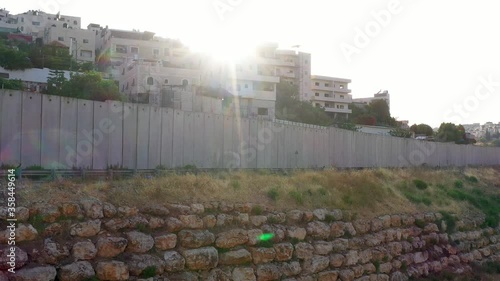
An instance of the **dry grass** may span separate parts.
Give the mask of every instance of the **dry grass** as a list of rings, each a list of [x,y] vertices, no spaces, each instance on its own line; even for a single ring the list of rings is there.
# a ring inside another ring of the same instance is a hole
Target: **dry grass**
[[[453,189],[456,180],[464,183],[462,190],[480,189],[489,194],[500,194],[500,168],[477,168],[461,170],[457,169],[445,170],[418,168],[417,169],[372,169],[339,171],[333,170],[297,172],[287,175],[277,175],[265,171],[255,172],[236,172],[232,173],[171,175],[150,179],[137,177],[128,180],[83,182],[64,180],[40,185],[28,184],[20,192],[20,200],[26,205],[39,201],[45,201],[55,203],[62,201],[75,200],[86,197],[95,197],[112,203],[139,207],[150,204],[206,202],[214,201],[245,202],[271,206],[275,209],[286,210],[290,209],[335,208],[354,210],[359,216],[368,217],[392,213],[411,213],[431,210],[436,211],[441,210],[459,214],[465,209],[471,209],[467,202],[455,200],[449,197],[447,192]],[[425,181],[429,187],[423,190],[416,188],[413,182],[416,178]],[[467,180],[471,175],[478,179],[478,183],[472,183]]]

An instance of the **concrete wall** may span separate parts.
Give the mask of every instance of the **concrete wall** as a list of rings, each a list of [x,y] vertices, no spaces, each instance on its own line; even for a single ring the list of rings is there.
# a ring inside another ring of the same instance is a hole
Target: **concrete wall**
[[[309,168],[332,167],[346,168],[353,167],[405,167],[425,165],[436,167],[476,165],[500,165],[500,148],[491,148],[430,142],[364,133],[281,121],[277,122],[228,116],[210,113],[184,111],[111,101],[101,102],[75,99],[5,90],[0,90],[0,164],[19,164],[23,166],[40,165],[46,168],[58,168],[69,169],[73,167],[97,169],[105,169],[111,166],[135,169],[153,169],[160,165],[171,169],[193,164],[201,168]]]

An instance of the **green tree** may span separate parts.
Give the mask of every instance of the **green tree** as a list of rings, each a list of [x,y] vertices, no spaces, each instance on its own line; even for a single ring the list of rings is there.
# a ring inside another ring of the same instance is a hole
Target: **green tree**
[[[0,89],[4,89],[19,90],[23,90],[24,88],[23,84],[21,80],[7,79],[0,78]]]
[[[50,70],[48,79],[47,80],[47,88],[45,92],[47,94],[63,96],[64,94],[64,88],[68,82],[64,75],[64,72],[60,70]]]
[[[323,126],[329,126],[333,124],[333,119],[327,115],[323,109],[314,107],[310,102],[300,101],[299,96],[299,91],[297,86],[289,84],[289,83],[283,80],[277,85],[276,104],[276,118],[290,121]]]
[[[0,66],[1,66],[8,70],[22,70],[33,67],[29,58],[27,53],[17,50],[14,48],[7,46],[3,43],[0,43]]]
[[[442,123],[439,128],[437,134],[437,139],[443,142],[458,142],[463,141],[463,138],[464,130],[462,125],[458,125],[458,126],[452,123]]]
[[[393,130],[389,131],[389,133],[391,136],[405,138],[410,138],[412,137],[412,133],[411,131],[399,128],[394,128]]]
[[[432,127],[426,124],[418,124],[420,125],[415,124],[410,127],[410,131],[414,132],[415,134],[420,135],[432,136],[434,133]]]
[[[487,142],[491,141],[492,139],[492,138],[491,134],[489,130],[486,130],[485,136],[484,137]]]

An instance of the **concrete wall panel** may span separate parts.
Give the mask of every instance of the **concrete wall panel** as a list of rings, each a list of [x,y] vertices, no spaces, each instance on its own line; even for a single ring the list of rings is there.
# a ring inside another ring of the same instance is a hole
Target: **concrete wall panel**
[[[275,129],[277,152],[277,167],[280,168],[286,168],[287,164],[286,159],[286,128],[287,126],[283,124],[277,123],[275,123]]]
[[[45,168],[56,169],[63,168],[63,166],[59,164],[60,128],[61,101],[60,97],[56,96],[42,95],[42,111],[41,148],[41,166]]]
[[[59,144],[59,158],[58,163],[65,169],[72,169],[73,167],[77,167],[77,132],[78,100],[73,98],[61,97],[60,100],[61,107],[60,108],[60,130],[59,135],[60,139]]]
[[[223,141],[223,168],[231,168],[234,163],[236,157],[233,144],[233,130],[234,118],[229,116],[223,116],[223,123],[224,129],[223,127],[224,132]]]
[[[93,165],[92,164],[94,137],[92,133],[93,131],[93,101],[87,100],[78,100],[77,103],[78,103],[77,126],[77,153],[78,157],[76,167],[86,169],[91,169]]]
[[[249,130],[249,148],[252,152],[251,153],[251,157],[247,158],[248,162],[248,168],[257,168],[258,146],[257,148],[258,142],[258,120],[254,119],[250,119]]]
[[[205,129],[202,134],[204,142],[204,151],[205,151],[203,159],[203,166],[201,167],[207,168],[216,166],[217,158],[217,153],[215,139],[215,116],[210,113],[204,113],[204,127]]]
[[[94,101],[93,105],[94,109],[93,110],[94,114],[93,121],[93,134],[94,138],[93,149],[93,169],[99,169],[103,170],[108,168],[109,146],[109,126],[110,121],[109,116],[109,108],[107,103],[103,102]]]
[[[154,169],[160,165],[161,161],[161,145],[162,127],[161,123],[162,119],[162,113],[160,107],[152,107],[150,110],[150,117],[149,140],[149,150],[148,165],[148,169]]]
[[[107,103],[108,107],[109,121],[109,152],[108,164],[115,168],[119,168],[123,166],[123,141],[124,137],[123,132],[123,120],[126,113],[124,110],[124,105],[122,102],[114,101],[108,101]]]
[[[137,122],[138,126],[137,129],[137,169],[148,169],[149,147],[149,142],[150,120],[150,113],[151,107],[146,105],[139,105],[137,113],[138,113]]]
[[[138,110],[138,104],[133,104],[128,103],[124,104],[123,117],[123,156],[122,154],[123,162],[123,167],[130,169],[137,169],[137,134],[138,130],[137,126]]]
[[[1,121],[0,130],[0,164],[4,164],[17,165],[21,163],[21,143],[22,99],[22,95],[17,91],[8,90],[0,93],[1,106],[0,111],[0,123]]]
[[[196,112],[194,115],[194,149],[193,147],[194,153],[194,164],[198,167],[204,167],[205,149],[205,141],[204,137],[205,125],[205,118],[204,113]]]
[[[174,126],[173,133],[174,131],[173,140],[173,162],[172,164],[174,168],[182,167],[184,164],[183,157],[183,153],[184,132],[183,134],[184,128],[184,111],[176,110],[174,112]]]
[[[41,95],[23,92],[22,97],[22,127],[21,148],[22,154],[21,158],[22,166],[23,168],[34,165],[41,165],[41,124]]]
[[[223,168],[224,136],[224,116],[219,114],[215,114],[214,117],[214,133],[215,143],[213,148],[214,150],[215,161],[214,164],[214,168]]]
[[[167,168],[173,168],[173,151],[174,117],[174,110],[169,108],[161,108],[162,120],[161,125],[162,125],[161,148],[161,165]]]
[[[194,140],[195,136],[194,125],[194,117],[195,113],[191,112],[184,112],[184,118],[183,141],[183,165],[195,165],[194,160]]]

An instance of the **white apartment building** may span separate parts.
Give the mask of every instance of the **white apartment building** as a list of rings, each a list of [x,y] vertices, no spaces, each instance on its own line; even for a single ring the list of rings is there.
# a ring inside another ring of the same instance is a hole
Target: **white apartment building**
[[[248,117],[258,117],[271,120],[275,118],[276,86],[280,80],[275,71],[275,66],[277,62],[276,55],[277,44],[273,43],[259,45],[254,52],[246,57],[232,63],[222,63],[213,61],[209,58],[205,57],[202,63],[202,85],[208,87],[222,89],[227,92],[232,96],[232,101],[225,110],[230,114]]]
[[[291,50],[276,50],[276,75],[285,81],[293,85],[297,85],[299,90],[299,96],[301,101],[308,101],[312,98],[311,91],[311,54],[302,52],[298,52]]]
[[[332,113],[334,117],[341,116],[348,118],[348,115],[352,113],[352,110],[348,108],[352,101],[351,90],[347,87],[351,81],[350,79],[339,78],[324,76],[314,75],[311,77],[312,87],[311,85],[312,98],[310,99],[314,106],[324,109],[326,113]]]
[[[58,27],[70,29],[80,29],[81,25],[81,18],[77,17],[57,14],[50,14],[37,10],[32,10],[16,15],[11,15],[7,10],[3,9],[0,12],[0,28],[15,30],[18,30],[19,32],[37,37],[43,37],[44,35],[45,28],[50,27]]]
[[[89,29],[96,33],[96,51],[99,54],[97,60],[100,70],[109,74],[114,80],[119,80],[123,64],[127,64],[135,60],[141,59],[161,62],[167,68],[200,69],[200,57],[191,53],[187,47],[177,40],[167,39],[155,37],[153,32],[149,32],[127,31],[102,28],[96,25],[89,25]]]
[[[162,101],[162,94],[169,90],[182,88],[185,89],[200,85],[200,70],[196,69],[178,68],[170,67],[159,61],[154,60],[138,59],[123,64],[121,68],[121,73],[119,77],[119,89],[122,94],[128,97],[129,101],[142,102],[146,102],[153,105],[160,106],[165,104]]]
[[[77,61],[82,62],[90,62],[94,63],[96,58],[95,53],[96,40],[94,31],[90,30],[78,29],[72,29],[60,26],[49,26],[44,30],[43,40],[45,44],[49,44],[55,41],[65,45],[65,46],[69,47],[69,52]]]
[[[373,95],[375,96],[371,97],[365,98],[359,98],[353,99],[353,102],[367,105],[371,103],[372,101],[377,100],[382,100],[386,101],[390,109],[390,96],[387,90],[381,90],[377,93]]]

